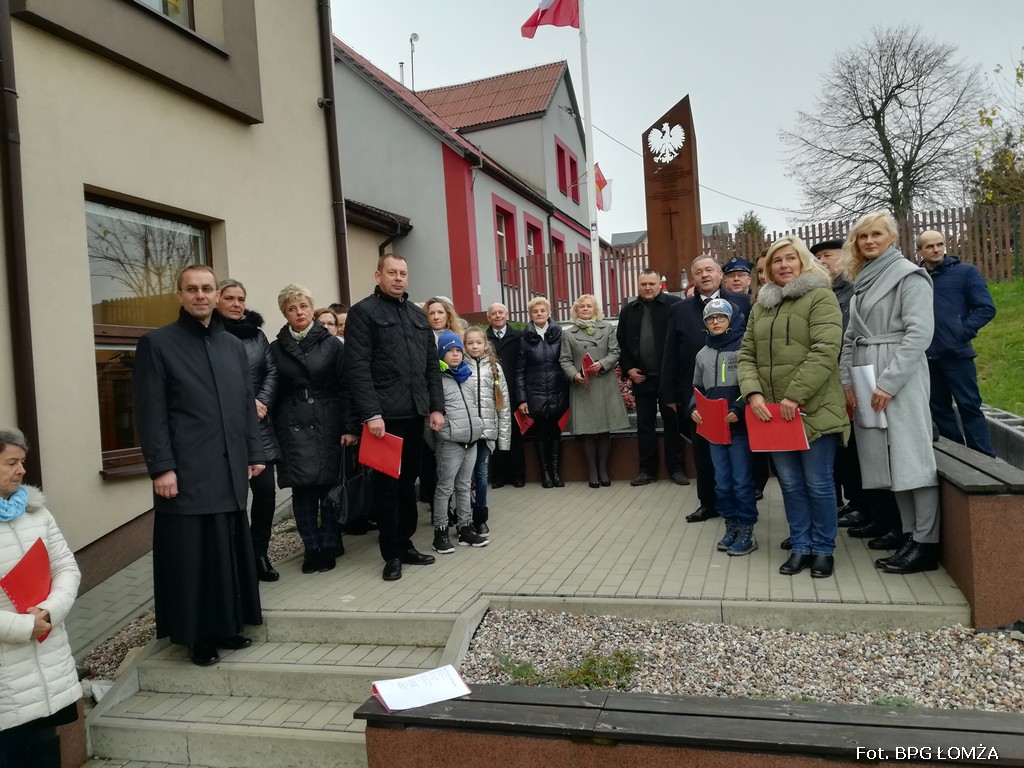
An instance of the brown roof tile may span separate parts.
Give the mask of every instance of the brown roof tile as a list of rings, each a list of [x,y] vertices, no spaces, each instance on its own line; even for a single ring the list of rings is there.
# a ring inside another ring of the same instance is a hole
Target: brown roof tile
[[[424,104],[448,124],[457,130],[525,117],[546,111],[567,66],[565,60],[528,69],[456,85],[417,92]]]

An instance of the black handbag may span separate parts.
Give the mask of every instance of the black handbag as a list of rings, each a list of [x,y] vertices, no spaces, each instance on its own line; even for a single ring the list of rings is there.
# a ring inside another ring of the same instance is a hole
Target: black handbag
[[[345,533],[364,533],[372,527],[370,511],[372,503],[372,469],[349,459],[355,459],[355,451],[345,451],[342,464],[343,468],[342,478],[328,493],[324,501],[324,507],[327,514],[332,515]]]

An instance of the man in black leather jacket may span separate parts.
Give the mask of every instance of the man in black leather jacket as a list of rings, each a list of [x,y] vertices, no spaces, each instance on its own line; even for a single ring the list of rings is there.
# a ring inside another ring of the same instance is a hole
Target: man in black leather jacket
[[[420,553],[413,546],[411,538],[416,529],[417,515],[415,482],[421,459],[424,419],[428,417],[430,428],[436,431],[444,424],[444,402],[434,337],[424,312],[407,298],[408,267],[404,257],[390,253],[379,260],[375,278],[377,285],[373,294],[354,305],[348,315],[346,331],[346,378],[347,394],[357,433],[366,425],[373,436],[380,437],[386,432],[403,438],[400,478],[396,479],[378,471],[373,474],[373,497],[379,531],[379,547],[385,563],[383,578],[390,581],[402,578],[402,564],[431,564],[435,558]]]

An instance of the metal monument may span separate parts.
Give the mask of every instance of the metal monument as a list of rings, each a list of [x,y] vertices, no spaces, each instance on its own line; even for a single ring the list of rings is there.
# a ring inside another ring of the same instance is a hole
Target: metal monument
[[[688,94],[644,132],[642,139],[645,182],[649,261],[652,267],[666,277],[669,291],[679,291],[681,287],[681,273],[702,250],[702,243],[696,142]]]

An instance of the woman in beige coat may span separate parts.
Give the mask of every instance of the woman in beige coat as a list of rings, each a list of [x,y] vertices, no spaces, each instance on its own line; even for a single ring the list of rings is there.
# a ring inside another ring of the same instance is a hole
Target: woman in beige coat
[[[572,434],[581,436],[588,465],[590,488],[597,488],[610,485],[607,465],[610,448],[610,432],[628,428],[629,424],[622,396],[614,370],[620,354],[617,338],[613,328],[603,320],[594,295],[584,294],[577,299],[572,308],[572,324],[564,330],[560,354],[560,365],[570,383],[569,430]],[[588,353],[592,360],[587,371],[584,370],[584,357]]]

